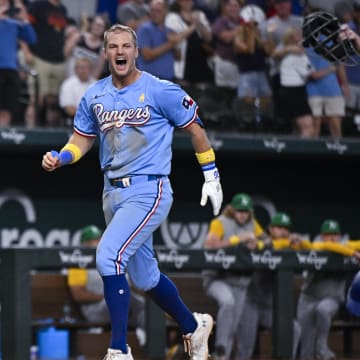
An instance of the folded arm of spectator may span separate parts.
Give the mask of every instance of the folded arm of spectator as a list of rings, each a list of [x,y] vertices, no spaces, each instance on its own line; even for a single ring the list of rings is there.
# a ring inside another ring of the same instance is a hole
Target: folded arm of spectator
[[[286,46],[278,46],[271,52],[270,56],[275,59],[278,60],[280,60],[285,56],[292,53],[293,54],[301,54],[305,51],[304,50],[301,46],[297,45],[288,45]]]
[[[152,48],[148,47],[144,47],[140,49],[142,55],[146,61],[150,61],[155,59],[159,57],[165,53],[170,50],[176,50],[175,47],[185,38],[190,35],[190,33],[194,31],[195,27],[194,24],[193,26],[183,32],[179,33],[171,32],[168,35],[167,42],[164,43],[156,47]]]

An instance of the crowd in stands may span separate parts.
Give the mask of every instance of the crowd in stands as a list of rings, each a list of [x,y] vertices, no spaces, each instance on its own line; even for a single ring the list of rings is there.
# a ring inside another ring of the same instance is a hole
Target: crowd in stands
[[[0,0],[0,36],[8,44],[0,54],[0,126],[51,127],[69,127],[81,97],[91,83],[108,74],[107,65],[102,53],[103,33],[112,24],[121,23],[131,27],[137,32],[139,49],[138,67],[159,77],[179,83],[199,104],[199,113],[207,127],[225,131],[292,134],[303,138],[315,138],[328,135],[337,138],[357,133],[345,122],[360,110],[360,65],[348,67],[331,63],[301,46],[302,34],[301,29],[303,16],[316,8],[317,1],[293,0],[118,0],[107,1],[27,0]],[[338,0],[329,2],[342,23],[347,23],[356,31],[360,31],[360,0]]]

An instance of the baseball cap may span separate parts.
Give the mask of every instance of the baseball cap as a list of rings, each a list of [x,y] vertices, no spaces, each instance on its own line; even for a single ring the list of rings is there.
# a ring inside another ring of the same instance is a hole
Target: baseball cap
[[[235,195],[234,195],[231,202],[231,206],[237,210],[241,210],[250,211],[253,209],[253,206],[251,198],[248,194],[243,193],[239,193]]]
[[[322,223],[321,228],[320,230],[321,234],[340,234],[341,232],[339,223],[337,221],[329,219],[327,219]]]
[[[102,231],[95,225],[88,225],[81,230],[80,237],[80,242],[82,243],[96,239],[101,237],[102,233]]]
[[[278,213],[277,213],[271,218],[270,225],[272,226],[276,226],[290,228],[291,226],[291,219],[286,213],[280,212]]]

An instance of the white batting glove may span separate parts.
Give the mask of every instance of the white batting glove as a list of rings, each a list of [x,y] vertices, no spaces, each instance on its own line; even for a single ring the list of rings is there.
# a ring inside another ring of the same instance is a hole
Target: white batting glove
[[[215,168],[208,170],[203,171],[204,175],[205,181],[202,188],[202,195],[200,205],[204,207],[207,203],[209,197],[213,208],[214,216],[218,215],[222,204],[223,198],[223,194],[220,179],[219,173],[216,167]]]

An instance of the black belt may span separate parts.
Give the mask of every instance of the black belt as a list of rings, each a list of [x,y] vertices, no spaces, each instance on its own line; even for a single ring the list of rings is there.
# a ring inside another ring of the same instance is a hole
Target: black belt
[[[140,183],[157,180],[163,177],[162,175],[138,175],[136,176],[127,177],[119,178],[109,179],[110,184],[114,187],[123,188],[125,188],[135,184]]]

